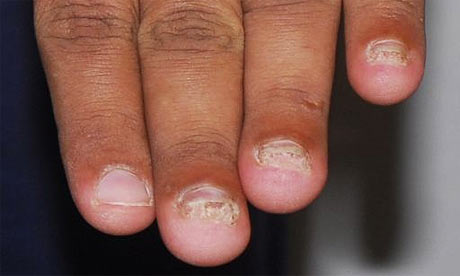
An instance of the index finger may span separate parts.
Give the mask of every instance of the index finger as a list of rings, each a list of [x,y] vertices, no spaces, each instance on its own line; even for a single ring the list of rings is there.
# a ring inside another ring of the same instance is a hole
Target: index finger
[[[79,0],[63,1],[35,0],[35,21],[37,38],[51,93],[59,136],[61,152],[73,198],[80,212],[88,222],[101,231],[112,234],[130,234],[141,230],[151,224],[154,218],[151,165],[144,122],[139,67],[137,60],[136,38],[138,1],[114,0],[84,1]]]

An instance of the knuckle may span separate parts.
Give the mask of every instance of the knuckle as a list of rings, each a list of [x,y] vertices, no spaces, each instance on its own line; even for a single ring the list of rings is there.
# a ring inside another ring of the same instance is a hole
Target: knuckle
[[[245,15],[249,14],[258,13],[303,13],[307,12],[313,14],[317,12],[322,12],[331,10],[331,5],[337,5],[336,2],[338,1],[326,0],[290,0],[268,1],[249,0],[247,1],[243,1],[243,8]]]
[[[240,19],[237,15],[228,13],[216,8],[196,5],[189,5],[183,8],[165,9],[164,11],[156,12],[154,16],[148,16],[141,22],[139,36],[140,45],[155,52],[167,51],[186,52],[203,52],[216,51],[221,52],[230,51],[240,51],[242,48],[243,38],[242,24]]]
[[[264,108],[264,110],[275,110],[278,112],[292,114],[303,114],[321,118],[327,115],[327,109],[328,107],[325,101],[320,98],[320,93],[309,91],[299,87],[291,86],[275,86],[259,94],[264,95],[260,104],[263,106],[273,106],[273,108]]]
[[[107,129],[114,129],[112,128],[114,125],[123,126],[124,130],[138,131],[142,127],[142,123],[135,112],[130,110],[123,110],[112,108],[100,108],[100,109],[89,111],[83,111],[75,117],[77,118],[72,122],[80,126],[79,129],[83,131],[84,134],[88,134],[89,136],[93,136],[92,134],[102,133]],[[118,132],[121,129],[117,129]],[[101,136],[100,134],[95,136]]]
[[[387,0],[383,1],[368,1],[358,6],[355,10],[356,13],[362,13],[363,10],[370,10],[377,13],[380,17],[387,19],[401,19],[414,16],[417,11],[417,7],[413,0]]]
[[[234,142],[228,137],[215,130],[208,128],[195,128],[184,131],[187,132],[174,142],[167,143],[160,148],[162,149],[155,150],[156,161],[168,164],[173,164],[180,160],[180,163],[186,163],[198,160],[206,160],[221,161],[226,164],[234,164],[236,161],[236,143]]]
[[[332,19],[336,18],[340,7],[338,5],[339,1],[333,0],[291,0],[269,1],[260,1],[255,0],[251,1],[245,1],[244,9],[244,20],[247,22],[254,22],[251,24],[248,23],[245,31],[248,38],[254,30],[258,32],[265,29],[267,25],[272,25],[278,27],[277,35],[282,36],[286,34],[298,36],[305,36],[303,30],[314,28],[326,28]]]
[[[83,0],[71,0],[67,1],[50,1],[45,5],[40,5],[36,10],[36,17],[35,21],[38,40],[47,43],[51,43],[66,48],[74,47],[103,46],[110,46],[117,40],[134,41],[135,37],[137,21],[136,8],[130,1],[121,2],[102,0],[89,1]]]
[[[142,133],[143,127],[143,122],[134,111],[116,109],[114,108],[99,108],[88,110],[88,107],[80,110],[70,110],[73,115],[64,117],[67,121],[60,121],[59,135],[61,143],[66,143],[64,148],[73,159],[83,158],[102,152],[117,152],[123,150],[123,145],[127,145],[134,135]]]

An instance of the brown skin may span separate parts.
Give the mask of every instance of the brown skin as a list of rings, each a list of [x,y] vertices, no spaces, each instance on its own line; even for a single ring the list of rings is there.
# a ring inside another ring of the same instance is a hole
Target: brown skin
[[[154,207],[127,208],[115,206],[91,204],[95,183],[99,179],[101,172],[107,165],[124,164],[134,169],[135,173],[152,183],[152,173],[147,134],[144,122],[140,69],[137,58],[136,34],[131,31],[132,26],[136,26],[138,19],[135,12],[138,8],[136,1],[110,1],[111,6],[76,5],[75,1],[45,1],[35,1],[35,18],[38,41],[52,97],[62,155],[73,197],[80,211],[91,225],[106,233],[123,235],[138,232],[152,223],[154,219]],[[117,18],[106,24],[101,20],[110,16],[115,13]],[[106,213],[112,213],[109,220]]]
[[[327,169],[327,121],[329,110],[329,102],[333,76],[336,41],[340,15],[341,1],[298,1],[277,6],[276,1],[254,1],[243,1],[245,12],[245,32],[246,36],[245,53],[245,121],[240,147],[240,169],[242,173],[242,183],[247,197],[256,206],[264,210],[283,213],[297,210],[305,206],[315,198],[325,184]],[[293,139],[307,150],[312,158],[313,176],[307,182],[294,180],[289,177],[280,182],[275,182],[271,188],[263,180],[256,177],[250,182],[246,176],[254,174],[246,164],[251,157],[251,152],[256,145],[276,137],[285,137]],[[289,186],[293,193],[289,195],[272,191],[281,186]],[[287,199],[295,196],[296,201]],[[269,28],[261,28],[261,26],[272,26]]]
[[[325,183],[327,172],[327,124],[337,33],[342,3],[344,7],[349,77],[354,87],[363,98],[378,104],[396,103],[408,97],[417,87],[422,77],[425,53],[422,0],[349,0],[303,1],[281,0],[226,0],[218,1],[196,0],[35,0],[35,18],[37,37],[52,97],[59,133],[62,155],[73,197],[79,210],[88,222],[105,233],[123,235],[136,233],[152,223],[156,212],[162,237],[171,252],[186,262],[206,266],[229,262],[243,251],[249,239],[250,229],[246,199],[263,210],[278,213],[295,211],[307,205],[318,195]],[[210,184],[222,190],[239,208],[238,218],[232,226],[219,222],[186,217],[178,210],[177,199],[183,190],[201,183]],[[126,206],[100,203],[96,194],[99,181],[109,166],[125,168],[147,184],[147,190],[153,192],[155,201],[142,206]],[[307,175],[280,170],[266,170],[255,159],[254,150],[263,143],[278,138],[293,140],[307,152],[311,161],[311,170]],[[369,42],[381,39],[400,39],[411,53],[407,66],[367,65],[365,52]]]
[[[141,1],[141,7],[144,11],[140,30],[139,51],[142,62],[142,68],[146,115],[154,163],[155,178],[156,206],[159,210],[158,219],[162,236],[170,250],[177,256],[189,262],[200,265],[216,265],[236,257],[247,244],[250,230],[246,204],[239,180],[236,160],[239,137],[242,121],[243,26],[241,8],[237,0],[219,1],[146,1]],[[188,242],[209,238],[202,232],[189,229],[186,236],[180,234],[179,224],[186,225],[188,220],[175,216],[174,202],[179,192],[189,187],[203,182],[210,183],[227,191],[239,204],[241,211],[237,224],[231,227],[224,225],[215,229],[213,235],[218,238],[220,232],[231,231],[226,235],[239,237],[235,243],[228,238],[199,242],[197,244],[210,243],[214,245],[205,252],[196,250]]]

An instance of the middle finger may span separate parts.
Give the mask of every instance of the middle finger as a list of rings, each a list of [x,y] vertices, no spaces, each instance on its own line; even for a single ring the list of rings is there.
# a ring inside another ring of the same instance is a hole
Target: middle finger
[[[243,35],[240,0],[200,1],[161,0],[157,1],[141,1],[141,18],[139,44],[143,81],[147,126],[150,138],[155,174],[155,198],[159,228],[165,244],[174,255],[190,263],[202,265],[214,265],[229,261],[243,251],[249,239],[249,222],[245,198],[240,187],[236,165],[237,148],[242,118],[242,81]]]

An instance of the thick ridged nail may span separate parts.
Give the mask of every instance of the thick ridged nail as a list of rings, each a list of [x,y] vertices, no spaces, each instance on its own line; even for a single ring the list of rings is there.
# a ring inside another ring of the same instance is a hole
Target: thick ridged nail
[[[408,62],[408,51],[406,45],[400,41],[396,40],[388,39],[390,40],[379,40],[369,43],[366,53],[367,57],[367,61],[369,64],[376,65],[380,64],[383,65],[402,66],[406,66]]]
[[[255,151],[255,158],[259,165],[266,167],[273,167],[277,168],[297,171],[309,174],[311,170],[311,165],[310,158],[307,152],[298,144],[290,140],[276,140],[274,141],[270,141],[257,147]]]
[[[97,198],[98,202],[111,205],[134,206],[151,206],[153,202],[152,194],[150,192],[146,183],[142,181],[133,173],[127,170],[119,168],[115,168],[109,170],[101,179],[97,187]]]
[[[189,188],[183,191],[178,197],[176,201],[176,207],[180,214],[187,218],[195,218],[230,225],[234,225],[239,216],[240,211],[238,206],[232,198],[224,191],[211,185],[206,184]]]

